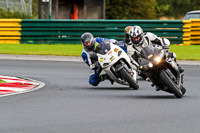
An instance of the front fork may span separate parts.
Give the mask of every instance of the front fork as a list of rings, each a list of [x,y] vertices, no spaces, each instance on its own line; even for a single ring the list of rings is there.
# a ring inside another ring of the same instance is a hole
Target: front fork
[[[120,60],[120,63],[123,65],[119,68],[117,68],[119,69],[115,71],[118,72],[120,69],[125,68],[126,70],[134,79],[136,82],[137,72],[131,68],[128,67],[126,63],[122,60]]]
[[[170,62],[171,66],[173,67],[177,74],[177,77],[176,78],[178,87],[182,87],[183,83],[183,76],[185,76],[181,73],[180,72],[177,64],[174,60]]]

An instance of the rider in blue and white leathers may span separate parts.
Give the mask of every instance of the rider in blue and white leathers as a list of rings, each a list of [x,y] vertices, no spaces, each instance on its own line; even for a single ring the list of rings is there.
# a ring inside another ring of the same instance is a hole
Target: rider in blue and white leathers
[[[89,83],[93,86],[98,86],[98,84],[102,81],[106,80],[106,79],[110,80],[113,85],[113,82],[107,74],[100,74],[102,70],[98,62],[98,58],[95,51],[95,43],[99,44],[100,43],[103,41],[108,40],[110,40],[109,39],[98,37],[94,38],[92,34],[88,32],[87,32],[83,34],[82,33],[81,40],[82,44],[84,47],[82,51],[82,58],[85,63],[89,66],[91,70],[89,79]],[[118,42],[118,46],[120,44],[122,44]],[[123,45],[120,47],[124,48]]]

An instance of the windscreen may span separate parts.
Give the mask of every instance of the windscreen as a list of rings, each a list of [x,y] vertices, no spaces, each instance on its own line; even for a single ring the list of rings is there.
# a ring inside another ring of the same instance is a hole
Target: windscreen
[[[140,55],[144,57],[144,58],[148,59],[148,56],[152,54],[153,56],[154,52],[154,48],[151,46],[147,46],[142,49],[140,54],[142,54]]]
[[[160,53],[161,49],[155,48],[151,46],[148,46],[144,47],[141,51],[141,53],[140,53],[143,58],[149,59],[153,58],[153,57],[158,55]]]
[[[97,45],[96,50],[97,53],[104,55],[109,51],[110,51],[110,41],[103,41]]]

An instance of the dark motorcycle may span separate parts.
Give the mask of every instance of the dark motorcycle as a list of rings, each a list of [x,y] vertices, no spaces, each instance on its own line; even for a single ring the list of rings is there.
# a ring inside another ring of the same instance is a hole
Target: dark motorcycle
[[[173,94],[178,98],[180,98],[185,94],[186,90],[183,86],[183,74],[179,72],[178,66],[174,59],[169,56],[169,49],[159,49],[151,46],[147,46],[143,48],[140,53],[140,57],[138,58],[138,62],[140,66],[140,71],[141,75],[148,77],[146,78],[152,82],[152,87],[155,86],[157,91],[162,90]]]

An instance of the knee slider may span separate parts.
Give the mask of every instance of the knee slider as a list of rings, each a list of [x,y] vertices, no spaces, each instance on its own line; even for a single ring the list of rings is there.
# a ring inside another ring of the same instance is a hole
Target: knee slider
[[[89,85],[90,84],[93,86],[97,86],[97,84],[95,80],[94,79],[90,79],[89,81]]]

